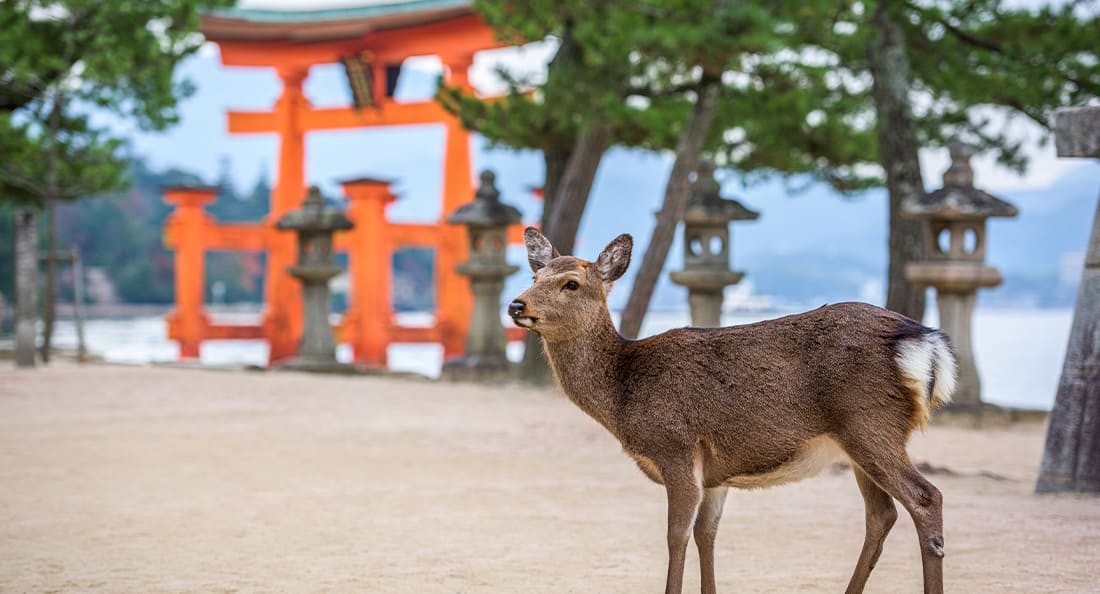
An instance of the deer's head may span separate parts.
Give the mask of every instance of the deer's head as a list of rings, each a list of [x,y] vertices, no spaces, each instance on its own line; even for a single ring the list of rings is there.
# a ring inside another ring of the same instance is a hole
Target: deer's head
[[[539,334],[545,341],[554,342],[573,339],[608,317],[606,300],[614,282],[621,277],[629,265],[632,247],[631,235],[622,234],[609,243],[593,263],[570,256],[562,256],[538,230],[530,227],[524,231],[529,263],[534,274],[534,284],[511,302],[507,311],[516,325],[527,328]]]

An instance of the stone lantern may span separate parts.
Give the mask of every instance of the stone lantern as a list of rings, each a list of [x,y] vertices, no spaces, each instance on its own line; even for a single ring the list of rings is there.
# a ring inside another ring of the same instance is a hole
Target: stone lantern
[[[902,217],[926,220],[926,261],[909,263],[905,271],[906,280],[919,287],[935,286],[941,327],[950,337],[958,359],[959,375],[954,404],[959,408],[981,409],[981,388],[971,343],[971,320],[976,300],[976,289],[998,286],[1004,280],[998,270],[985,265],[986,219],[990,217],[1015,217],[1018,211],[1015,206],[974,187],[970,157],[974,151],[964,144],[953,144],[950,148],[952,163],[943,176],[944,187],[902,204]]]
[[[699,166],[696,179],[691,188],[684,213],[684,270],[670,273],[671,281],[688,288],[692,325],[698,327],[719,327],[724,288],[740,281],[744,273],[729,270],[731,244],[729,222],[739,220],[756,220],[760,214],[748,209],[736,200],[721,198],[719,185],[714,177],[714,163],[704,159]]]
[[[493,172],[486,170],[480,174],[480,185],[476,192],[474,201],[461,207],[448,217],[448,223],[466,225],[469,238],[469,261],[456,265],[456,272],[469,278],[474,300],[473,309],[463,357],[447,361],[442,369],[444,379],[484,381],[506,377],[510,372],[510,365],[505,354],[506,340],[501,318],[500,300],[505,278],[518,270],[517,266],[506,264],[507,226],[521,221],[521,213],[515,208],[500,202]]]
[[[298,263],[286,270],[301,282],[303,294],[303,328],[297,357],[282,364],[280,368],[318,372],[354,372],[354,367],[336,362],[335,343],[329,319],[330,307],[330,294],[328,282],[343,270],[334,261],[333,240],[334,231],[352,229],[352,223],[340,210],[326,206],[318,188],[312,186],[301,208],[284,215],[276,224],[279,229],[296,231],[298,235]]]

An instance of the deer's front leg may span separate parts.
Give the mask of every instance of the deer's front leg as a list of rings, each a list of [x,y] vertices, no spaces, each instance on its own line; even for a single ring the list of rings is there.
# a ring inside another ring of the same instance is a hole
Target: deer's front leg
[[[701,575],[701,594],[716,594],[716,584],[714,564],[714,546],[728,488],[723,487],[705,489],[694,526],[694,535],[699,554]]]
[[[668,498],[668,530],[667,535],[669,560],[665,594],[681,594],[687,544],[701,503],[703,490],[698,475],[691,466],[681,468],[662,470]]]

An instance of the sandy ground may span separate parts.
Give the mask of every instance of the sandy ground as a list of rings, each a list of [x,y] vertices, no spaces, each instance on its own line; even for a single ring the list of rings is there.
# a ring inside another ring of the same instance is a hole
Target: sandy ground
[[[557,393],[394,379],[316,377],[296,374],[60,365],[34,371],[0,370],[0,589],[5,592],[518,592],[659,592],[664,585],[664,489],[648,482],[604,431]],[[1075,496],[1035,496],[1031,492],[1044,436],[1042,425],[980,431],[936,426],[912,440],[913,457],[960,474],[931,476],[945,495],[948,592],[1083,592],[1100,590],[1100,499]],[[731,492],[717,547],[720,590],[730,592],[842,592],[859,551],[863,529],[862,503],[849,470],[833,469],[812,480],[766,491]],[[919,555],[912,524],[903,512],[868,586],[868,592],[920,592]],[[687,592],[699,591],[693,550],[688,565]]]

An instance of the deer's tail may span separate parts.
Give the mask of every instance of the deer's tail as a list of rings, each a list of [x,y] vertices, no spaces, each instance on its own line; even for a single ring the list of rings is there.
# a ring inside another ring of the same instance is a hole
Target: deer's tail
[[[903,383],[909,388],[913,398],[916,411],[914,425],[919,428],[927,426],[932,410],[950,402],[956,386],[957,370],[957,362],[948,338],[941,332],[912,322],[901,329],[896,336],[896,360]]]

